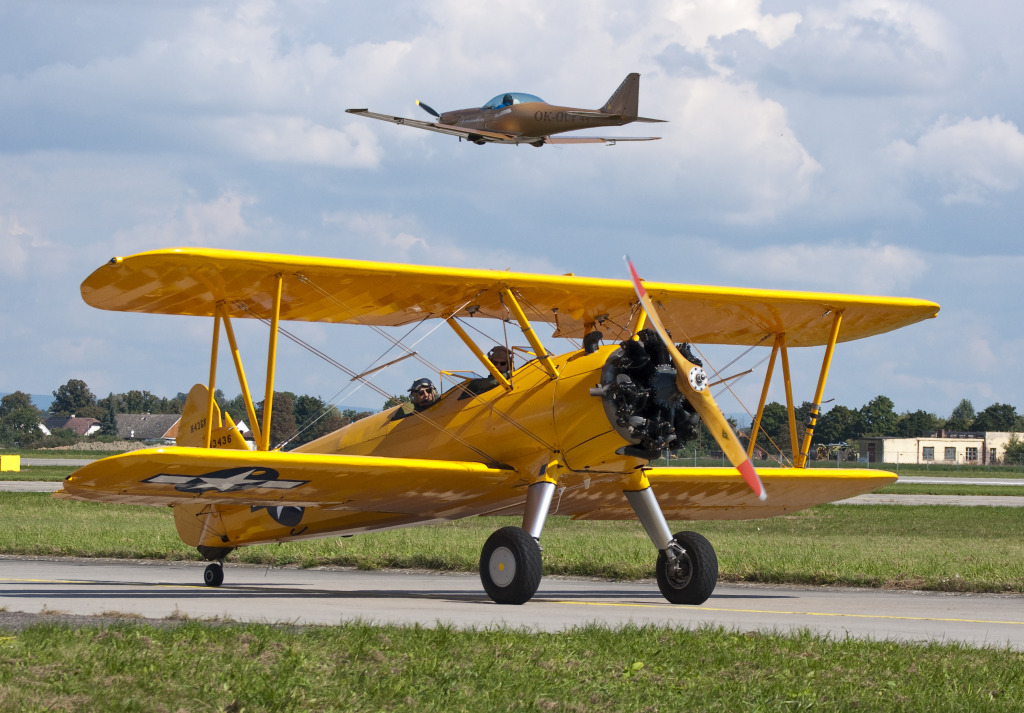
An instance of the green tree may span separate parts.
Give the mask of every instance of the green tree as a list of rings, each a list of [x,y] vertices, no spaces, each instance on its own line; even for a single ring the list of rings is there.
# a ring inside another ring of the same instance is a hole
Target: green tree
[[[41,435],[38,427],[42,419],[42,414],[32,403],[30,394],[20,391],[16,391],[1,398],[0,403],[0,445],[11,446],[16,444],[23,445],[27,442],[35,439]]]
[[[790,446],[788,420],[788,413],[785,406],[777,402],[771,402],[766,404],[762,414],[757,440],[757,444],[768,453],[788,452]]]
[[[862,435],[885,436],[894,436],[897,432],[898,417],[894,410],[894,404],[891,399],[882,395],[878,395],[859,410],[864,422],[864,429]]]
[[[1019,437],[1017,433],[1011,433],[1009,440],[1004,450],[1004,456],[1003,461],[1007,464],[1024,464],[1024,441]]]
[[[1016,410],[1014,406],[997,402],[982,410],[971,423],[970,430],[975,431],[1010,431],[1014,429],[1017,416]]]
[[[814,442],[824,444],[834,444],[851,441],[862,435],[863,419],[860,411],[851,409],[841,405],[837,405],[819,418],[815,431]]]
[[[106,400],[106,410],[101,420],[101,427],[98,435],[112,436],[116,436],[118,431],[117,426],[116,416],[118,412],[119,399],[111,391]]]
[[[964,398],[960,402],[953,410],[945,425],[946,429],[950,431],[967,431],[976,417],[974,408],[970,400]]]
[[[54,400],[50,408],[50,413],[55,416],[69,417],[71,416],[101,418],[104,411],[97,405],[96,398],[84,381],[77,379],[72,379],[52,392]]]
[[[244,420],[247,424],[249,419],[245,404],[244,396],[240,393],[231,400],[224,403],[222,410],[230,414],[233,420],[237,423]],[[251,429],[252,424],[248,424]]]
[[[897,430],[896,435],[908,438],[916,438],[937,431],[939,427],[939,420],[936,415],[922,410],[918,410],[913,412],[904,412],[898,417]]]
[[[383,411],[406,402],[410,402],[410,397],[407,395],[393,395],[386,400],[383,406]]]
[[[271,448],[278,447],[296,435],[297,430],[294,410],[295,406],[295,395],[290,392],[275,392],[273,396],[273,406],[271,415],[270,444]],[[257,417],[262,424],[263,418],[264,402],[260,402],[256,408]]]
[[[297,445],[311,441],[338,429],[347,423],[336,407],[327,405],[317,396],[303,395],[296,398],[294,410],[298,436],[292,440],[293,444]]]

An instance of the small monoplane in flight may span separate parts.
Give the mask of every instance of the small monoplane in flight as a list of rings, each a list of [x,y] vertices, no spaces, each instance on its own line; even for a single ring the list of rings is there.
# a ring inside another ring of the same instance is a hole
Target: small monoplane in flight
[[[508,144],[528,144],[539,147],[545,144],[600,143],[612,145],[619,141],[650,141],[661,137],[620,137],[612,136],[554,137],[555,134],[596,127],[620,126],[634,122],[661,123],[665,121],[638,116],[639,73],[630,73],[600,109],[594,110],[552,105],[532,94],[513,92],[497,95],[481,107],[439,113],[424,103],[416,101],[425,111],[437,118],[436,122],[422,121],[372,112],[367,109],[348,109],[346,112],[388,122],[460,137],[480,145],[490,142]]]

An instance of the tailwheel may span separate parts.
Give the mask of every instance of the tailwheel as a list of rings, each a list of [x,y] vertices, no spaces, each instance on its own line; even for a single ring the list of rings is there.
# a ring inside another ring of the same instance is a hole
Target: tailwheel
[[[223,583],[224,577],[223,566],[218,562],[213,562],[208,565],[204,572],[204,585],[211,587],[219,587]]]
[[[685,531],[674,534],[672,545],[675,556],[671,557],[664,551],[660,552],[657,560],[656,571],[659,588],[664,597],[673,604],[699,605],[705,602],[713,592],[717,582],[718,572],[718,563],[716,554],[710,542],[705,537],[695,532]]]
[[[542,574],[542,559],[539,545],[529,533],[519,527],[509,526],[500,529],[490,536],[483,547],[479,567],[480,575],[484,588],[491,599],[500,604],[522,604],[531,599],[538,589]]]

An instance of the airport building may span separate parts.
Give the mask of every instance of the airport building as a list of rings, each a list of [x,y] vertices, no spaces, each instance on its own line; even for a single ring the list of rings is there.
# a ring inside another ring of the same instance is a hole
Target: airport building
[[[961,465],[982,465],[1003,463],[1006,445],[1011,437],[1011,432],[940,432],[936,434],[914,438],[888,437],[863,437],[859,439],[859,458],[869,463],[885,463]]]

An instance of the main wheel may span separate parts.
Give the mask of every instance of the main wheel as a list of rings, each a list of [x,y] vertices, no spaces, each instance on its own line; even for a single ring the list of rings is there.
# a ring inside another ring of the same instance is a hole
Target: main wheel
[[[695,532],[684,531],[677,533],[673,536],[674,541],[679,544],[683,551],[671,564],[665,552],[660,552],[657,560],[656,571],[659,588],[664,597],[673,604],[700,605],[708,599],[716,586],[718,574],[718,563],[716,554],[710,542],[703,536]]]
[[[484,588],[491,599],[500,604],[522,604],[531,599],[538,589],[542,574],[542,558],[538,543],[523,529],[509,525],[490,535],[483,548],[479,566],[480,575]]]
[[[224,577],[223,566],[218,562],[213,562],[207,566],[204,572],[204,585],[211,587],[219,587],[223,583]]]

